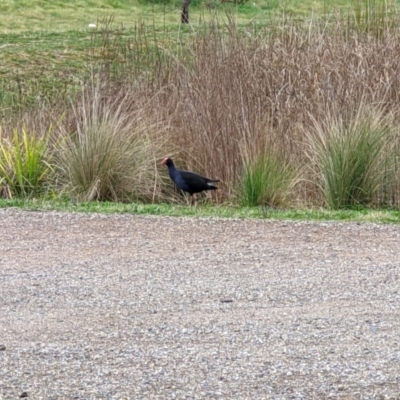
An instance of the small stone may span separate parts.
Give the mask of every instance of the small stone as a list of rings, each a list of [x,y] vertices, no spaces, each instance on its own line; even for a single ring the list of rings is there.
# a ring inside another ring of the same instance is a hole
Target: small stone
[[[220,302],[223,303],[229,303],[233,302],[233,299],[221,299]]]
[[[28,397],[28,393],[27,392],[23,392],[19,397],[21,398],[25,398]]]
[[[5,351],[6,350],[6,346],[4,345],[0,345],[0,351]]]

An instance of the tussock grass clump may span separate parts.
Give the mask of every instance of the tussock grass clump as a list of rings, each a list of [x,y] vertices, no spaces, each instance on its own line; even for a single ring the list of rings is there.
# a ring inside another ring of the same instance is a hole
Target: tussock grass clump
[[[336,116],[330,116],[322,123],[315,121],[313,134],[309,134],[309,139],[313,150],[314,164],[318,182],[326,204],[329,208],[337,209],[361,205],[369,206],[374,205],[382,205],[384,191],[387,186],[394,184],[394,177],[395,155],[393,149],[394,135],[387,118],[383,115],[382,111],[372,111],[361,108],[356,115],[349,119]]]
[[[64,125],[57,154],[57,178],[62,191],[85,201],[100,200],[124,201],[133,200],[154,201],[159,198],[161,181],[157,167],[157,159],[163,151],[167,138],[161,127],[153,122],[149,122],[145,114],[139,110],[132,108],[133,103],[129,93],[120,90],[112,96],[99,85],[90,89],[84,89],[80,100],[77,105],[73,105],[73,122],[76,128],[71,131]]]
[[[5,197],[9,198],[18,197],[27,197],[33,195],[43,194],[45,188],[46,180],[52,168],[49,163],[48,134],[40,136],[33,132],[28,131],[25,127],[20,130],[15,128],[11,137],[7,137],[0,132],[0,194]]]
[[[281,207],[287,205],[290,193],[296,178],[296,171],[292,164],[280,153],[272,149],[268,149],[256,157],[255,160],[244,160],[243,173],[239,193],[239,200],[242,206],[249,206],[251,207],[258,206]]]

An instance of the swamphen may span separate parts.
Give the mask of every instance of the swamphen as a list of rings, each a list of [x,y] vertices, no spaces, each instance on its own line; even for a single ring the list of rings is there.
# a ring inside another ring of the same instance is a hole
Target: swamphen
[[[189,193],[191,197],[191,204],[197,203],[196,199],[194,195],[203,191],[211,190],[215,190],[218,188],[213,184],[219,182],[219,180],[215,180],[204,177],[193,172],[187,171],[177,170],[171,158],[165,158],[161,164],[163,165],[167,165],[169,174],[170,177],[177,187],[183,191]]]

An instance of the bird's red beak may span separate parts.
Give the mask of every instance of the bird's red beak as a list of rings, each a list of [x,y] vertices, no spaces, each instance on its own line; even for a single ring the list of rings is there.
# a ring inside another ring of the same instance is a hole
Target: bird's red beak
[[[165,165],[167,162],[168,158],[165,158],[161,163],[161,165]]]

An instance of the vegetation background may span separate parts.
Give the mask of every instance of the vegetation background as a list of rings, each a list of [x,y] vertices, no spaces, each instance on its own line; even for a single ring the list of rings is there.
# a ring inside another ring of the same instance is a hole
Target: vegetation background
[[[379,0],[292,1],[256,0],[239,4],[207,0],[191,2],[190,24],[180,25],[180,2],[109,0],[75,1],[5,0],[0,3],[0,48],[2,62],[0,66],[0,194],[4,199],[35,198],[71,201],[106,201],[180,204],[185,200],[174,188],[158,162],[166,155],[173,157],[178,165],[221,180],[221,191],[206,196],[215,203],[273,208],[307,208],[324,207],[328,209],[371,208],[398,209],[400,204],[399,159],[399,96],[400,62],[399,19],[396,2]]]

